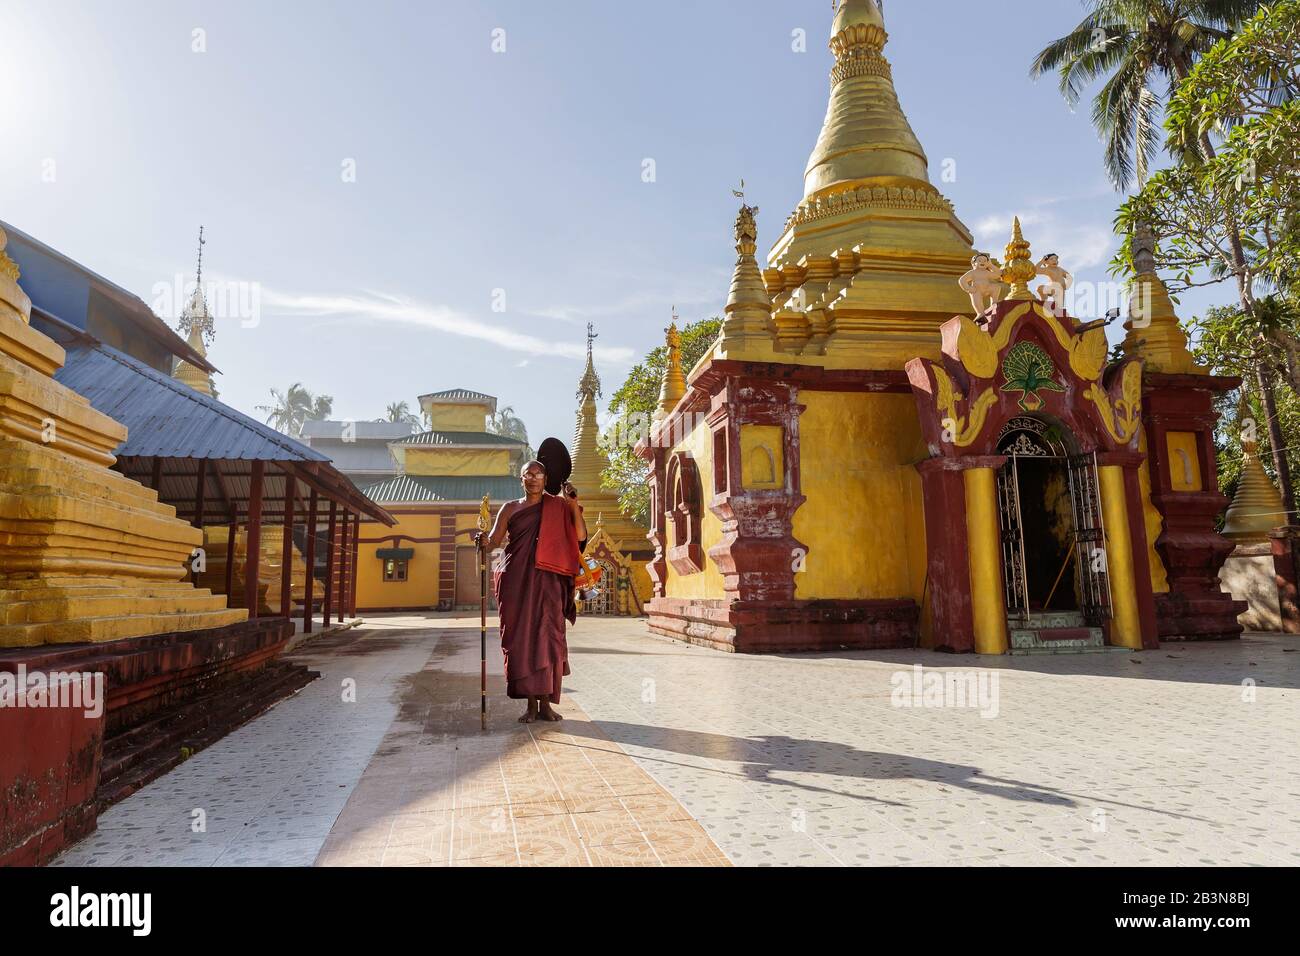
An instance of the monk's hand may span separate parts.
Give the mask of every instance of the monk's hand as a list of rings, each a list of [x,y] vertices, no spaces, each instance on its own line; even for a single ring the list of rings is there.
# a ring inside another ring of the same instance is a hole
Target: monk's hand
[[[565,481],[562,485],[562,489],[567,497],[572,500],[576,501],[578,497],[577,489],[569,482]]]

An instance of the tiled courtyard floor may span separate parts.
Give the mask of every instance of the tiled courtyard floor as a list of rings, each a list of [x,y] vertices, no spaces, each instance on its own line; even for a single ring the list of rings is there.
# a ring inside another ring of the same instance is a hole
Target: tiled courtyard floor
[[[1258,635],[1225,644],[1168,645],[1154,652],[983,659],[901,651],[770,657],[729,655],[650,636],[640,620],[582,619],[570,632],[571,666],[560,725],[516,723],[521,704],[504,699],[498,648],[489,660],[490,730],[479,731],[477,620],[469,616],[390,616],[304,646],[294,655],[322,673],[322,679],[107,812],[96,833],[57,859],[56,864],[233,865],[661,865],[1296,865],[1300,852],[1300,639]],[[911,694],[916,664],[937,673],[986,675],[980,706],[932,706]],[[195,809],[204,811],[207,830],[195,833]],[[356,702],[343,701],[353,680]]]

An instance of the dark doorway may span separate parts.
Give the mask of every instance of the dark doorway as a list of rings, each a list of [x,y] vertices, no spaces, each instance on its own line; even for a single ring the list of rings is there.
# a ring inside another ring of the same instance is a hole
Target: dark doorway
[[[1029,611],[1074,611],[1079,609],[1077,594],[1071,493],[1066,459],[1058,457],[1020,457],[1016,461],[1024,564]]]

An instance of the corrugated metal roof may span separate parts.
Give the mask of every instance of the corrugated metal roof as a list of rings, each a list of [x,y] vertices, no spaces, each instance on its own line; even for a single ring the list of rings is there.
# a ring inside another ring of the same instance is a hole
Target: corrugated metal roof
[[[504,501],[522,497],[522,491],[518,477],[511,476],[416,476],[404,474],[361,488],[363,494],[374,501],[387,504],[414,502],[477,502],[487,493],[492,501]]]
[[[129,428],[127,441],[114,452],[120,456],[314,462],[330,462],[329,457],[155,370],[109,346],[81,344],[68,348],[65,366],[54,375],[56,380],[87,398],[93,407]]]
[[[472,390],[455,388],[419,396],[419,401],[429,400],[447,402],[496,402],[496,397]]]
[[[420,433],[393,442],[392,444],[445,446],[466,445],[490,445],[524,447],[526,442],[493,433],[480,432],[438,431],[434,430]]]
[[[341,440],[345,429],[350,425],[353,429],[353,436],[357,441],[366,440],[392,440],[406,436],[416,431],[416,427],[408,423],[358,421],[326,420],[305,422],[303,426],[303,437],[309,439],[328,439]]]
[[[10,237],[10,251],[22,266],[20,247],[25,244],[35,254],[60,263],[84,277],[88,283],[121,308],[127,319],[177,357],[187,361],[210,374],[219,371],[161,318],[139,297],[11,224],[0,220],[0,225]],[[53,316],[56,321],[68,323],[77,328],[85,329],[87,316],[83,314],[79,325],[70,315]],[[43,307],[42,297],[33,298],[33,306],[50,315]],[[30,287],[24,290],[30,295],[34,292]]]

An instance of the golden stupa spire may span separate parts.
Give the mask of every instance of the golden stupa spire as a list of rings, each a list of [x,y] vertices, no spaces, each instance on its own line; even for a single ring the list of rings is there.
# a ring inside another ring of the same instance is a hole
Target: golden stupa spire
[[[686,392],[686,380],[681,366],[680,347],[681,336],[677,326],[677,315],[674,306],[671,325],[665,330],[665,339],[667,350],[667,358],[663,375],[655,418],[659,418],[670,413]]]
[[[572,469],[571,480],[585,497],[600,487],[600,476],[609,463],[607,457],[599,446],[598,408],[595,400],[601,395],[601,383],[594,368],[593,353],[593,342],[597,335],[592,324],[588,322],[586,365],[576,393],[579,404],[576,416],[572,453]]]
[[[1267,475],[1258,456],[1258,443],[1254,436],[1258,429],[1246,427],[1251,415],[1243,389],[1238,418],[1243,456],[1240,474],[1234,497],[1225,514],[1222,534],[1240,544],[1266,543],[1268,531],[1287,522],[1286,510],[1279,493]]]
[[[1188,339],[1180,324],[1166,285],[1156,272],[1155,245],[1151,230],[1142,222],[1136,226],[1132,242],[1134,277],[1130,285],[1129,317],[1124,326],[1126,333],[1122,346],[1125,355],[1141,357],[1147,370],[1173,374],[1206,374],[1207,369],[1197,365],[1188,347]]]
[[[771,320],[771,300],[766,290],[755,256],[757,248],[757,227],[755,217],[759,210],[742,202],[735,224],[735,245],[737,258],[726,306],[719,344],[719,357],[733,358],[756,357],[772,354],[773,348],[769,327]]]
[[[840,0],[834,20],[829,45],[837,60],[831,74],[831,94],[821,133],[805,169],[805,199],[834,184],[877,177],[900,177],[928,184],[927,157],[902,110],[893,84],[891,67],[882,53],[888,37],[877,0]]]
[[[1030,254],[1030,244],[1024,239],[1019,218],[1014,217],[1012,237],[1005,250],[1006,262],[1001,271],[1001,279],[1011,287],[1004,300],[1033,300],[1037,298],[1027,285],[1038,274]]]
[[[205,243],[202,226],[200,227],[195,289],[183,312],[179,331],[188,332],[187,342],[198,354],[207,357],[206,341],[214,332],[213,319],[208,308],[202,287],[202,250]],[[188,362],[180,359],[174,370],[173,377],[195,390],[215,398],[214,384],[210,375]]]

